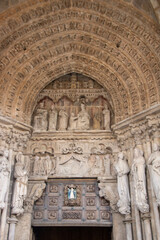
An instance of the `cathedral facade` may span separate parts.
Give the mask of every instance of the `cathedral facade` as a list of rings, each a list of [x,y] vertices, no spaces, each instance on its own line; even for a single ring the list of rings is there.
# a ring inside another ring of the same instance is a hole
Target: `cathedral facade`
[[[0,2],[0,135],[0,240],[40,240],[44,239],[67,240],[77,239],[108,240],[160,240],[160,24],[160,4],[159,0],[32,0],[5,0]]]

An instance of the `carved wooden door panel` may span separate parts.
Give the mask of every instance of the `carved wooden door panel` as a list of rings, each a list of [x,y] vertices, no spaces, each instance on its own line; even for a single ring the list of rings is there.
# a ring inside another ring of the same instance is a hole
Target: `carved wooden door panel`
[[[73,226],[71,225],[78,226],[94,226],[112,226],[112,216],[111,216],[109,203],[103,198],[100,198],[98,192],[99,192],[98,185],[96,179],[54,179],[47,181],[47,186],[45,191],[40,199],[35,203],[32,222],[32,226]]]

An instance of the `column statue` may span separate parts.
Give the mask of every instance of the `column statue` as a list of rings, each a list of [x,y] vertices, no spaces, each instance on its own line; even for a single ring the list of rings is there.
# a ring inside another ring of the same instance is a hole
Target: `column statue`
[[[110,112],[107,106],[106,105],[103,111],[104,123],[104,129],[106,130],[110,130]]]
[[[55,131],[57,126],[57,119],[58,113],[56,109],[55,108],[54,103],[51,107],[51,109],[49,111],[49,126],[48,130],[51,131]]]
[[[135,194],[135,199],[136,205],[140,212],[145,213],[147,213],[149,210],[149,206],[147,202],[146,182],[145,171],[145,160],[143,156],[143,151],[138,148],[135,148],[134,151],[134,157],[132,167],[132,172],[134,184]]]
[[[8,185],[10,173],[9,158],[8,160],[9,156],[9,152],[8,150],[4,150],[4,151],[1,156],[0,159],[0,209],[4,209],[5,206],[7,193],[8,189]]]
[[[62,131],[66,130],[68,126],[68,113],[64,110],[66,109],[61,109],[59,112],[59,130]]]
[[[77,129],[80,130],[86,130],[90,129],[90,117],[88,113],[85,108],[85,104],[83,103],[81,103],[81,110],[78,115],[77,125]]]
[[[34,117],[34,130],[37,131],[47,131],[47,111],[48,110],[44,109],[44,102],[42,102],[39,104],[39,108],[36,111],[36,113]]]
[[[14,176],[16,180],[15,181],[13,194],[12,205],[12,214],[17,215],[19,215],[23,213],[24,212],[23,205],[23,201],[25,200],[27,193],[28,174],[27,167],[26,168],[25,158],[21,151],[19,152],[16,157],[16,162]]]
[[[160,148],[155,142],[153,145],[153,151],[149,158],[148,162],[150,170],[151,179],[153,187],[153,188],[156,198],[157,203],[160,207]]]
[[[117,173],[117,184],[118,188],[119,200],[117,204],[117,205],[119,208],[119,212],[122,214],[129,214],[130,212],[130,198],[129,189],[128,176],[127,176],[130,171],[129,168],[128,164],[125,158],[124,157],[123,152],[120,152],[118,155],[118,160],[115,164],[115,168]]]

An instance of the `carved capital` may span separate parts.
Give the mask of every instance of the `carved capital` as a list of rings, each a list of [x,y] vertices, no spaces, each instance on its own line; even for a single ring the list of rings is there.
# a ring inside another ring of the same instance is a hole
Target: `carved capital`
[[[28,195],[25,201],[25,212],[27,212],[31,213],[33,209],[34,202],[39,199],[42,195],[44,188],[45,190],[46,185],[43,181],[42,183],[38,183],[34,184],[31,185],[29,190]]]

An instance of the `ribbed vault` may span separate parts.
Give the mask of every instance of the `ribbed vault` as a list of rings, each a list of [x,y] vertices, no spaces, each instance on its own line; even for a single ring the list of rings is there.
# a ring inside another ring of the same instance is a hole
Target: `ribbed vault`
[[[159,36],[160,30],[157,25],[143,15],[137,10],[130,8],[120,1],[108,0],[110,1],[69,0],[58,1],[34,0],[20,5],[9,10],[0,15],[1,32],[1,43],[0,48],[1,54],[0,69],[1,73],[0,90],[0,105],[3,114],[24,122],[30,123],[31,115],[34,109],[39,92],[48,84],[55,79],[68,73],[75,72],[86,75],[99,82],[110,94],[112,99],[115,116],[115,121],[118,122],[126,118],[142,111],[160,102],[160,45]]]

